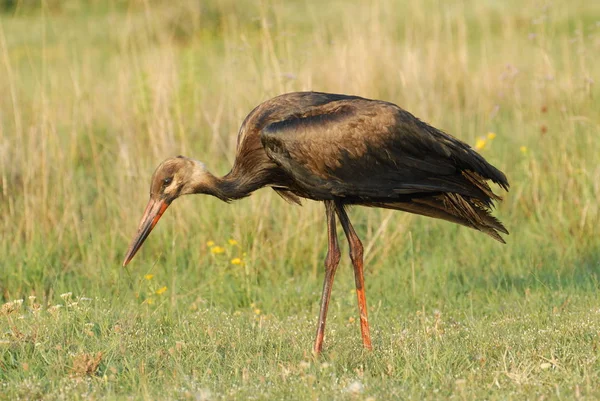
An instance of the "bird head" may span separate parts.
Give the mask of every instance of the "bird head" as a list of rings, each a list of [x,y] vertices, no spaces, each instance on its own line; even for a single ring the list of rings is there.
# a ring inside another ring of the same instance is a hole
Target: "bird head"
[[[209,187],[214,177],[207,171],[203,163],[181,156],[164,161],[159,165],[152,176],[150,190],[150,199],[141,220],[136,234],[124,259],[123,266],[127,265],[135,255],[170,204],[181,195],[203,192],[203,189]]]

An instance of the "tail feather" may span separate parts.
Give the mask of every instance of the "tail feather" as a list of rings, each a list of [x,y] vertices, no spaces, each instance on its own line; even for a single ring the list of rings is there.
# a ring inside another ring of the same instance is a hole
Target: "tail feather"
[[[369,203],[364,206],[388,208],[440,219],[463,225],[480,231],[487,234],[501,243],[506,243],[499,233],[508,234],[507,230],[501,222],[490,214],[490,207],[492,200],[485,202],[480,199],[466,197],[462,195],[454,193],[443,193],[441,194],[425,196],[412,199],[408,201],[400,201]],[[494,195],[495,199],[499,197]]]

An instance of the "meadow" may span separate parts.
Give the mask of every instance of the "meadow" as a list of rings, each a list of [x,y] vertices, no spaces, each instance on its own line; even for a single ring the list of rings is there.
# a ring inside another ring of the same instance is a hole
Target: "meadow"
[[[266,399],[375,400],[400,399],[588,399],[600,399],[600,214],[598,204],[600,196],[600,8],[592,1],[372,1],[154,1],[0,0],[0,399],[179,399],[202,400]],[[349,214],[365,246],[366,284],[374,351],[362,350],[353,276],[344,239],[341,243],[343,256],[333,289],[323,355],[312,355],[327,244],[324,206],[307,200],[302,207],[289,205],[268,188],[229,205],[210,197],[190,196],[175,201],[127,269],[120,265],[147,202],[150,177],[159,161],[180,154],[202,160],[214,174],[226,174],[234,158],[237,131],[244,117],[262,100],[297,89],[353,94],[390,101],[470,144],[507,175],[512,186],[495,212],[510,232],[505,246],[478,232],[440,221],[387,210],[352,208]]]

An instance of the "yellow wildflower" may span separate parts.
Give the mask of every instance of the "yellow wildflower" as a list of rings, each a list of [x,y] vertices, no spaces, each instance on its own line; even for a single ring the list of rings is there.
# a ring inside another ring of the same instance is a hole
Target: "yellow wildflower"
[[[475,145],[475,149],[480,150],[482,150],[485,146],[486,144],[486,140],[482,138],[478,138]]]
[[[492,140],[496,137],[496,133],[492,132],[488,132],[487,137],[488,139]]]
[[[233,245],[237,245],[239,243],[234,239],[229,239],[228,242],[229,244],[233,246]]]
[[[154,276],[153,274],[147,274],[143,276],[145,277],[144,278],[147,280],[151,280]]]
[[[160,295],[167,291],[167,286],[164,286],[160,288],[154,292],[158,295]]]
[[[214,246],[212,247],[211,248],[211,253],[216,254],[221,254],[225,252],[225,249],[222,247],[218,246]]]
[[[260,315],[261,314],[261,310],[257,308],[255,310],[254,308],[254,312],[256,315]]]
[[[143,303],[150,305],[154,304],[154,299],[152,298],[147,298]]]
[[[521,146],[520,148],[520,152],[524,154],[526,154],[528,149],[527,148],[526,146]]]
[[[237,265],[241,265],[243,262],[241,258],[233,258],[231,261],[232,264]]]
[[[211,240],[212,241],[207,241],[206,245],[209,247],[213,247],[215,244],[215,242]]]

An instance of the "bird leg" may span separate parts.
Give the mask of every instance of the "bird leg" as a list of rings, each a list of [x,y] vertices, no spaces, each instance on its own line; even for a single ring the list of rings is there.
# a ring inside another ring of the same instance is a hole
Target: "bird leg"
[[[372,347],[369,329],[368,316],[364,283],[363,264],[363,246],[353,227],[345,210],[342,204],[336,202],[336,211],[349,243],[350,256],[354,269],[356,290],[360,317],[360,322],[362,338],[364,347],[370,350]]]
[[[335,206],[333,201],[325,201],[327,220],[328,244],[328,250],[325,261],[325,266],[326,270],[322,294],[319,318],[314,346],[313,350],[315,354],[319,354],[322,349],[326,319],[331,292],[335,274],[340,258],[340,252],[338,244],[336,229]]]

